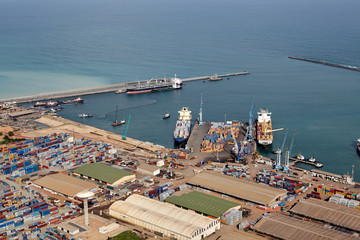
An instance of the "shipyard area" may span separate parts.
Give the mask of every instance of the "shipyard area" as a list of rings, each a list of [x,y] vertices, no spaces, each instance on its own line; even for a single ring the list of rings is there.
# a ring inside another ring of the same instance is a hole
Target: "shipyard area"
[[[38,105],[27,109],[16,103],[1,104],[0,112],[0,172],[0,239],[113,239],[117,236],[133,234],[133,239],[207,239],[211,240],[256,239],[359,239],[360,227],[360,185],[354,181],[354,174],[340,175],[319,170],[325,163],[291,152],[296,138],[296,131],[280,128],[274,130],[271,118],[271,112],[267,109],[255,109],[255,103],[251,103],[247,119],[209,122],[202,118],[202,95],[199,113],[184,105],[179,111],[172,135],[177,148],[167,148],[153,143],[141,141],[127,136],[127,130],[121,135],[61,117],[49,109],[62,107],[67,104],[56,99],[49,101],[58,103],[54,106],[45,98],[37,98]],[[175,79],[173,85],[164,81],[127,84],[126,94],[150,93],[154,94],[167,88],[181,88],[182,82]],[[273,158],[261,156],[258,148],[267,148],[272,144],[274,131],[282,131],[282,145],[274,153]],[[208,81],[217,81],[226,75],[208,76]],[[84,104],[79,97],[69,100],[73,103]],[[311,170],[302,168],[297,163],[307,164]],[[121,124],[128,125],[129,118]],[[164,121],[171,116],[164,114]],[[286,142],[290,143],[288,148],[284,148]]]

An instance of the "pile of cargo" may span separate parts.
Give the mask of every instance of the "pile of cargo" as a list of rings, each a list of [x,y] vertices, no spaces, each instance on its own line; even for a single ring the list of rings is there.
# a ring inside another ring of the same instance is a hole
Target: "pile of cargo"
[[[24,229],[18,230],[14,229],[3,232],[0,233],[0,239],[16,239],[21,240],[36,239],[41,230],[39,229],[41,228],[31,228],[33,229],[22,230]]]
[[[49,227],[47,227],[45,231],[42,233],[38,234],[38,239],[41,240],[56,240],[71,239],[65,234],[64,234],[55,228]]]
[[[233,132],[236,138],[237,137],[239,136],[240,130],[239,126],[227,126],[222,123],[212,123],[212,125],[207,134],[204,138],[201,145],[201,152],[216,152],[216,151],[220,152],[224,151],[224,144],[225,144],[227,140],[231,140],[232,139],[232,135],[231,128],[233,129]]]
[[[148,189],[144,192],[144,196],[151,198],[159,197],[160,202],[161,201],[164,201],[165,199],[173,194],[177,191],[181,191],[186,189],[187,187],[187,185],[182,185],[178,187],[174,187],[172,182],[169,182],[162,185],[156,187],[152,187]]]
[[[273,187],[285,189],[289,192],[295,194],[297,194],[302,192],[306,192],[311,185],[310,183],[305,183],[300,181],[296,179],[284,177],[285,176],[280,176],[273,172],[269,172],[265,170],[261,170],[257,175],[256,180],[258,183],[262,183]]]
[[[10,174],[14,178],[35,172],[42,169],[42,167],[47,168],[51,166],[60,166],[65,169],[71,168],[88,162],[89,161],[96,162],[101,161],[107,158],[106,151],[110,148],[110,144],[101,143],[97,143],[84,138],[73,141],[68,134],[53,134],[43,137],[26,140],[0,147],[0,164],[1,172],[5,175]]]
[[[226,169],[225,167],[222,172],[225,176],[226,175],[238,178],[243,179],[243,178],[250,179],[250,171],[247,169],[246,171],[244,168],[238,167],[234,167],[230,165],[228,165]]]
[[[320,194],[324,194],[331,197],[329,198],[329,202],[333,203],[352,208],[355,208],[360,210],[360,193],[358,194],[337,189],[327,187],[320,185],[316,188],[316,193]]]

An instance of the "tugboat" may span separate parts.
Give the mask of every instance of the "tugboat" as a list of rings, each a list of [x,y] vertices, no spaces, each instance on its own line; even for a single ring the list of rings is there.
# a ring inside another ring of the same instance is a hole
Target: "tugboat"
[[[315,157],[312,156],[312,157],[307,160],[310,162],[315,162],[316,161]]]
[[[55,107],[59,104],[58,103],[57,101],[50,101],[45,103],[47,104],[44,106],[49,107]]]
[[[46,102],[36,102],[34,105],[34,107],[45,107],[46,106]]]
[[[90,114],[82,113],[83,114],[78,114],[78,117],[81,118],[85,118],[94,117]]]
[[[163,119],[166,119],[170,117],[170,115],[167,111],[163,117]]]
[[[112,124],[112,126],[115,126],[113,127],[120,125],[125,124],[125,120],[118,121],[117,119],[118,105],[116,109],[115,120]]]
[[[85,100],[80,97],[77,98],[73,100],[75,101],[73,102],[78,103],[83,103],[84,101]]]

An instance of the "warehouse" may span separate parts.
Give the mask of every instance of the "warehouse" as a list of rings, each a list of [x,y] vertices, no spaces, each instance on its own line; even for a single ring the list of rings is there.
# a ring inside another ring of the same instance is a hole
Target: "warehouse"
[[[91,163],[82,166],[73,170],[74,175],[81,176],[102,183],[107,184],[113,187],[115,187],[126,182],[134,181],[136,178],[135,173],[134,173],[101,163]]]
[[[321,226],[310,222],[299,220],[298,219],[280,214],[271,214],[270,216],[264,217],[253,227],[253,230],[281,239],[297,240],[298,239],[322,239],[326,240],[345,239],[357,239],[355,236],[335,230],[327,228]]]
[[[198,240],[210,235],[220,228],[220,222],[217,220],[202,216],[193,212],[187,211],[174,206],[139,195],[132,195],[124,201],[118,201],[112,204],[109,209],[109,214],[114,217],[145,228],[153,231],[158,235],[164,236],[176,239],[187,240]]]
[[[331,203],[316,199],[311,198],[299,201],[290,211],[297,214],[318,220],[326,222],[342,227],[360,232],[360,211],[347,207]]]
[[[98,189],[96,184],[73,177],[62,173],[48,175],[37,180],[33,182],[34,185],[54,193],[60,194],[71,198],[75,197],[77,193],[84,191],[88,191],[97,192]]]
[[[199,173],[186,182],[190,185],[197,186],[217,192],[229,195],[239,199],[241,199],[259,204],[262,204],[267,206],[270,205],[276,201],[285,197],[287,193],[286,190],[274,188],[264,185],[240,179],[224,175],[219,175],[204,173]]]
[[[137,173],[145,175],[155,176],[159,174],[160,174],[160,169],[157,165],[141,164],[141,165],[137,167]]]
[[[182,195],[177,195],[177,193],[165,199],[165,201],[186,209],[190,209],[202,214],[207,215],[218,218],[223,214],[227,212],[232,209],[240,209],[241,206],[238,204],[225,199],[220,198],[196,191],[191,191],[191,192],[180,194]],[[182,192],[177,192],[180,193]]]

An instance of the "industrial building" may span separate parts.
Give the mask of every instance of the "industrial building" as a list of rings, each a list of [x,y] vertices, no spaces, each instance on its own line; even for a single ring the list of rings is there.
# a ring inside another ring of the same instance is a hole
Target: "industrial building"
[[[137,173],[145,175],[155,176],[159,174],[160,174],[160,169],[157,165],[141,164],[141,165],[137,167]]]
[[[300,220],[293,217],[288,216],[281,214],[273,214],[262,218],[252,229],[261,233],[266,234],[273,237],[281,239],[293,240],[304,239],[322,239],[326,240],[345,239],[358,239],[353,235],[352,235],[339,231],[328,228],[323,227],[319,225],[309,222]]]
[[[293,213],[297,214],[318,220],[326,222],[342,227],[360,232],[360,211],[355,209],[335,204],[312,198],[304,200],[300,200],[290,211]]]
[[[240,204],[224,199],[200,192],[196,191],[191,191],[191,192],[180,194],[182,195],[177,195],[177,193],[165,199],[165,201],[173,204],[179,207],[186,209],[190,209],[198,213],[211,216],[217,218],[228,212],[229,210],[234,209],[238,210],[241,208]],[[177,192],[180,193],[182,192]]]
[[[169,204],[158,201],[139,195],[132,195],[124,201],[117,201],[110,206],[109,210],[109,214],[114,217],[145,228],[153,231],[159,235],[181,240],[198,240],[210,235],[220,228],[220,223],[218,220],[206,217],[193,212],[188,211]]]
[[[267,206],[286,196],[287,192],[286,190],[274,188],[264,185],[228,176],[224,175],[219,175],[204,173],[199,173],[186,182],[187,184],[200,187],[231,196],[240,199],[253,202],[258,204],[262,204]]]
[[[52,174],[41,178],[33,182],[34,185],[54,193],[64,195],[64,196],[74,198],[79,192],[86,191],[97,192],[99,187],[94,183],[83,180],[61,173],[56,174]]]
[[[126,182],[133,181],[136,179],[135,173],[101,163],[91,163],[82,166],[73,170],[74,175],[81,176],[85,178],[89,178],[89,179],[115,187]]]

